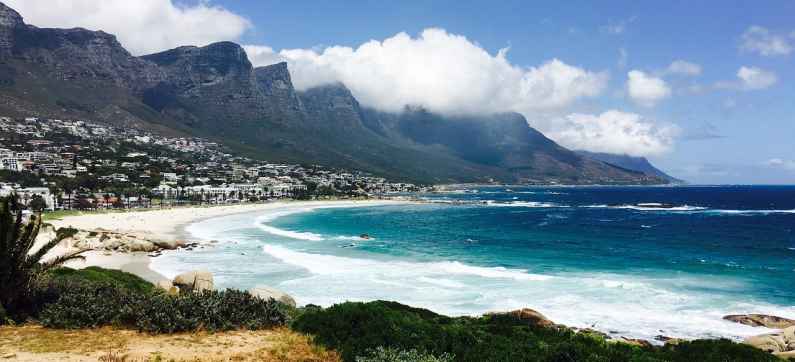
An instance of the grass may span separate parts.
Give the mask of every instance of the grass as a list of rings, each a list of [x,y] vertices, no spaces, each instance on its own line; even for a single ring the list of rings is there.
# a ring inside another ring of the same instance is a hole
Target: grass
[[[284,328],[261,331],[235,331],[219,333],[198,332],[156,336],[132,331],[107,327],[98,329],[66,330],[47,329],[36,325],[26,325],[15,327],[0,327],[0,355],[14,354],[21,359],[34,360],[66,359],[99,361],[195,361],[200,362],[223,361],[285,361],[336,362],[341,361],[336,353],[314,345],[309,337]]]

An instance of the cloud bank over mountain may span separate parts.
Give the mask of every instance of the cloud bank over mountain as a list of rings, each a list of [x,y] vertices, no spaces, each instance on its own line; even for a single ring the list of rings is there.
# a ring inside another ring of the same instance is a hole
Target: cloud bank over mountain
[[[464,114],[515,111],[527,114],[534,111],[564,108],[579,99],[600,95],[607,85],[608,73],[589,71],[554,58],[534,67],[522,67],[512,64],[506,57],[508,49],[502,49],[496,54],[491,54],[464,36],[449,33],[443,29],[431,28],[423,30],[416,38],[402,32],[381,41],[372,40],[356,47],[332,46],[319,51],[307,49],[289,49],[276,52],[266,47],[246,46],[253,64],[264,65],[279,60],[288,61],[296,88],[303,89],[334,82],[343,82],[362,103],[386,111],[399,111],[406,105],[420,105],[432,111],[448,114]]]

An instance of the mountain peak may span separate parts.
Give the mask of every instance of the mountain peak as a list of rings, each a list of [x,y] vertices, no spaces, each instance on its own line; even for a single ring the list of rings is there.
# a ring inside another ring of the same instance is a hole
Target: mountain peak
[[[11,8],[0,2],[0,27],[16,27],[24,24],[23,18],[18,12]]]
[[[184,46],[154,54],[146,55],[140,58],[156,63],[161,66],[175,66],[182,68],[186,63],[204,71],[211,69],[221,74],[236,73],[242,72],[246,73],[250,72],[252,68],[245,51],[240,45],[232,42],[225,41],[210,44],[203,47],[189,46]],[[186,68],[181,70],[188,71]]]

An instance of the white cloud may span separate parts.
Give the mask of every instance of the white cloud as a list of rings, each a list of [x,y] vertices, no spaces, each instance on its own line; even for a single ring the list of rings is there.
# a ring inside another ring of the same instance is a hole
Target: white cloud
[[[424,106],[432,111],[449,114],[480,113],[515,111],[528,115],[540,110],[560,109],[581,98],[598,96],[606,86],[608,75],[603,72],[593,72],[553,59],[535,67],[521,67],[510,63],[506,57],[508,49],[503,49],[493,55],[463,36],[449,33],[442,29],[428,28],[415,38],[403,32],[382,41],[372,40],[357,47],[332,46],[321,50],[301,49],[288,49],[275,52],[267,47],[245,46],[254,65],[264,65],[283,60],[288,61],[295,86],[300,90],[334,82],[341,82],[348,87],[361,103],[385,111],[399,111],[406,105]]]
[[[753,67],[741,66],[736,73],[737,80],[733,81],[721,81],[716,83],[715,87],[719,89],[742,90],[748,91],[765,89],[775,84],[778,80],[777,76],[774,72],[765,70],[757,67]]]
[[[194,5],[182,5],[171,0],[5,0],[6,4],[20,12],[27,23],[42,27],[82,27],[94,30],[101,30],[116,35],[121,43],[133,54],[140,55],[164,50],[184,45],[205,45],[216,41],[236,40],[251,26],[249,21],[243,17],[206,1],[200,1]]]
[[[663,79],[649,75],[642,71],[636,70],[628,71],[627,92],[631,99],[642,106],[651,107],[661,100],[671,96],[671,89]]]
[[[676,137],[681,131],[676,125],[658,125],[638,114],[622,112],[617,110],[610,110],[597,115],[575,113],[570,114],[560,121],[561,128],[556,131],[548,132],[547,135],[566,147],[596,152],[602,152],[640,156],[659,155],[667,152],[672,148]]]
[[[669,74],[673,74],[689,76],[696,76],[702,74],[702,67],[698,64],[681,60],[674,60],[666,69],[665,73]]]
[[[791,171],[795,171],[795,160],[787,160],[779,158],[773,158],[768,160],[763,164],[769,167],[787,170]]]
[[[740,48],[742,51],[756,53],[765,56],[787,55],[793,51],[793,42],[786,35],[776,34],[761,26],[750,26],[741,36]]]
[[[768,88],[777,82],[777,76],[773,72],[764,70],[757,67],[747,67],[743,66],[737,71],[737,76],[742,82],[745,88],[751,90]]]

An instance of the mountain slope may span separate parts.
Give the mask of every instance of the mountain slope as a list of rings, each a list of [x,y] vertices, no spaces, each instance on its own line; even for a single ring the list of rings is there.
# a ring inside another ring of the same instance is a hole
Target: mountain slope
[[[367,171],[399,180],[430,183],[472,182],[659,183],[664,180],[583,157],[561,147],[530,127],[522,116],[515,114],[462,117],[446,117],[413,108],[394,115],[363,108],[343,84],[332,84],[298,92],[294,89],[286,63],[254,68],[241,46],[230,42],[219,42],[202,47],[186,46],[140,57],[133,56],[110,34],[82,29],[43,29],[26,24],[15,11],[0,3],[0,115],[87,119],[166,133],[208,137],[250,156],[280,162],[307,163]]]
[[[664,179],[672,183],[683,183],[684,181],[673,177],[652,165],[645,157],[639,157],[606,153],[600,153],[585,151],[577,151],[577,153],[589,158],[630,170],[642,172],[648,175],[656,176]]]
[[[651,183],[660,182],[654,178],[586,158],[564,148],[529,126],[526,119],[516,112],[483,116],[447,117],[431,113],[424,110],[407,108],[402,113],[394,114],[368,110],[365,117],[367,126],[375,132],[410,147],[418,147],[443,152],[472,163],[499,169],[510,174],[507,181],[525,183]]]

